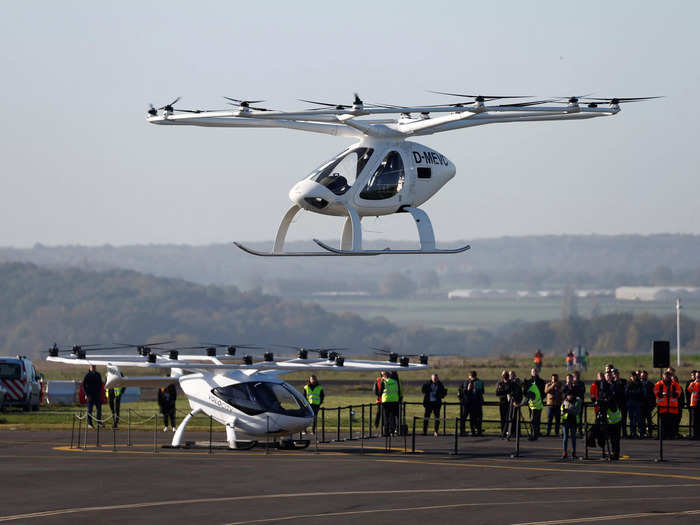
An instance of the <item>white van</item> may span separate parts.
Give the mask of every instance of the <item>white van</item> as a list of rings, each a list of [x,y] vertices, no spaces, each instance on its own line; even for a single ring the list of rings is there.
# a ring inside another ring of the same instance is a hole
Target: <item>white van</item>
[[[0,357],[0,383],[6,392],[4,402],[4,407],[15,406],[20,406],[26,411],[32,410],[36,411],[39,410],[41,399],[41,378],[31,361],[25,356],[19,356],[13,357]]]

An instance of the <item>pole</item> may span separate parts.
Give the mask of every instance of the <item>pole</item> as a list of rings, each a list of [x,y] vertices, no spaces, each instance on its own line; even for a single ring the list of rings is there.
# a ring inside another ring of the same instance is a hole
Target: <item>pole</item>
[[[455,422],[454,441],[454,448],[453,455],[458,455],[458,437],[459,433],[458,428],[458,418],[455,418]],[[444,421],[444,426],[446,426],[447,422],[446,418]]]
[[[91,420],[92,419],[88,419],[88,414],[86,410],[85,422],[86,421],[85,425],[84,436],[83,445],[83,449],[86,449],[87,442],[88,428],[88,424]]]
[[[361,406],[361,436],[364,441],[365,425],[365,407],[364,402]]]
[[[209,454],[213,453],[212,452],[212,429],[213,423],[212,416],[210,415],[209,434]]]
[[[96,428],[96,448],[99,448],[100,446],[100,428],[102,424],[101,421],[97,421]]]
[[[352,406],[351,404],[348,408],[349,418],[349,440],[353,440],[353,434],[352,419],[353,413]]]
[[[340,429],[341,411],[341,406],[337,407],[337,436],[336,441],[340,441]]]
[[[412,431],[412,446],[411,453],[414,454],[415,452],[415,446],[416,426],[416,416],[413,416]]]
[[[681,368],[680,367],[681,363],[680,358],[680,345],[681,347],[680,338],[680,320],[681,302],[680,298],[676,298],[676,321],[677,335],[676,333],[677,339],[677,367]]]
[[[70,448],[73,449],[74,434],[75,426],[75,414],[73,414],[72,421],[72,428],[71,437]]]
[[[132,408],[128,407],[128,431],[127,442],[127,446],[131,447],[132,446],[131,437],[131,409]]]
[[[447,406],[446,403],[443,403],[443,417],[442,419],[444,420],[443,431],[443,435],[446,435],[447,431],[446,426],[447,417],[446,419],[446,410]]]
[[[113,451],[116,451],[116,426],[113,426]]]
[[[584,440],[585,446],[585,450],[584,459],[587,460],[589,459],[588,435],[589,430],[587,421],[584,424],[585,429]]]
[[[372,436],[372,428],[374,424],[373,411],[373,405],[369,403],[369,434],[368,436],[371,440]]]
[[[322,428],[322,437],[321,442],[325,444],[325,408],[321,406],[321,412],[322,416],[321,420]]]
[[[157,453],[157,412],[154,412],[154,416],[153,417],[154,421],[154,425],[153,429],[154,429],[153,435],[153,439],[154,453]]]
[[[515,457],[519,457],[520,445],[520,414],[521,412],[520,407],[517,407],[517,411],[515,415],[516,423],[516,448]]]
[[[657,458],[657,462],[664,462],[663,455],[663,442],[664,434],[663,430],[661,426],[661,419],[660,414],[657,407],[657,422],[659,441],[659,457]]]

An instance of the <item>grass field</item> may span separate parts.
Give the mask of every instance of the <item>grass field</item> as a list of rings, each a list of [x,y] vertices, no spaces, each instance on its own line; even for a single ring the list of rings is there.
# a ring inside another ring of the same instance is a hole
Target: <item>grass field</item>
[[[447,401],[457,402],[457,386],[464,380],[470,370],[474,369],[485,382],[487,401],[495,401],[495,383],[503,369],[515,370],[520,378],[528,377],[531,364],[531,356],[502,356],[495,358],[469,358],[447,357],[432,359],[430,369],[401,373],[405,400],[418,404],[407,407],[407,417],[422,416],[420,386],[433,373],[437,373],[448,389]],[[336,429],[338,416],[330,408],[354,406],[375,403],[372,387],[376,374],[372,372],[325,372],[318,377],[326,392],[326,402],[329,428]],[[73,415],[85,412],[83,407],[42,407],[39,412],[23,412],[11,409],[0,415],[0,431],[12,429],[42,429],[71,428]],[[658,377],[658,371],[651,368],[651,358],[647,355],[614,355],[591,357],[588,371],[583,373],[584,380],[589,384],[606,363],[613,363],[625,376],[631,369],[646,368],[652,377]],[[142,401],[122,405],[122,420],[126,419],[131,411],[133,428],[153,431],[153,416],[157,410],[154,389],[142,389]],[[41,363],[41,370],[48,379],[81,379],[84,371],[49,363]],[[562,379],[566,373],[563,356],[554,361],[554,357],[545,355],[542,377],[548,379],[552,373],[558,373]],[[683,384],[691,370],[700,369],[700,355],[685,355],[677,372]],[[294,373],[283,377],[300,390],[306,379],[304,374]],[[177,401],[178,418],[184,417],[190,407],[182,394]],[[208,418],[200,416],[192,420],[192,429],[208,429]],[[497,407],[485,407],[484,419],[498,419]],[[349,408],[341,411],[341,428],[349,428]],[[458,415],[458,407],[450,407],[447,416],[452,419]],[[109,409],[106,404],[103,408],[103,417],[109,417]],[[134,372],[144,372],[125,370],[127,376]]]
[[[398,324],[413,324],[454,329],[471,329],[478,328],[493,329],[516,320],[528,322],[558,319],[561,314],[562,301],[560,297],[534,299],[530,298],[514,299],[484,298],[448,300],[446,290],[442,296],[417,296],[410,299],[391,299],[368,296],[313,297],[313,300],[327,310],[335,312],[352,312],[367,318],[382,316]],[[647,313],[662,316],[675,314],[675,307],[673,302],[618,301],[613,298],[578,299],[578,307],[581,315],[588,316],[597,302],[602,314],[622,312]],[[696,319],[700,318],[700,301],[686,301],[683,305],[683,314]]]

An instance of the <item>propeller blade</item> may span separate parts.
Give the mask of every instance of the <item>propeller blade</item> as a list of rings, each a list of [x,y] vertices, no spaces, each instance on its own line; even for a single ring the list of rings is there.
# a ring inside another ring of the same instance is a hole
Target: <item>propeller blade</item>
[[[353,106],[339,104],[335,104],[323,102],[315,101],[304,99],[297,99],[300,101],[309,103],[319,105],[336,108],[337,109],[345,109],[350,108]]]
[[[527,98],[531,96],[527,95],[521,95],[515,96],[511,95],[509,96],[497,95],[499,96],[491,95],[476,95],[456,93],[436,91],[429,90],[430,93],[446,95],[451,96],[455,96],[467,98],[473,98],[476,100],[481,99],[482,101],[502,99],[513,98]]]
[[[618,103],[636,102],[655,99],[664,98],[663,96],[654,96],[650,97],[620,97],[602,98],[580,97],[588,100],[605,102],[614,103]]]

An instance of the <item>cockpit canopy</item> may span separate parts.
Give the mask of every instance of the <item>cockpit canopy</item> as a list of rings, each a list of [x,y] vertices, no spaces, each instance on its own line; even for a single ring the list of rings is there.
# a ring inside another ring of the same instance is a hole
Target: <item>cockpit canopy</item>
[[[296,417],[313,417],[313,412],[305,399],[292,389],[284,384],[269,382],[256,381],[254,382],[247,382],[214,388],[211,393],[243,413],[250,415],[257,415],[267,412]]]
[[[335,157],[330,161],[325,163],[314,171],[309,178],[326,187],[336,195],[341,195],[347,192],[360,174],[371,157],[374,150],[371,148],[360,147],[352,150],[346,153],[342,153]]]

